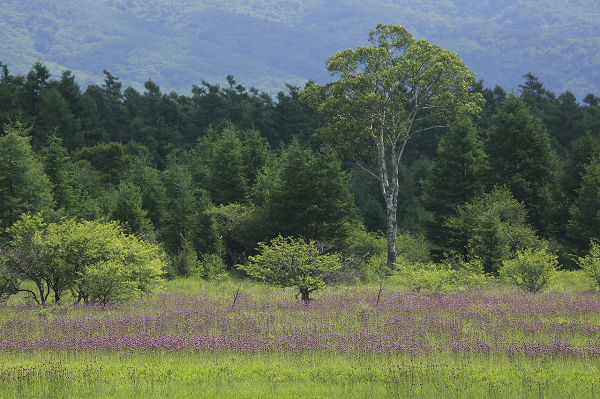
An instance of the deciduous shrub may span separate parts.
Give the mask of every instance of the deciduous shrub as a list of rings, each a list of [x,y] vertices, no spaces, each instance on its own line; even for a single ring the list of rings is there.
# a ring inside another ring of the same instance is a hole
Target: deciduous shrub
[[[72,292],[77,301],[95,302],[104,304],[128,299],[142,292],[148,292],[160,285],[165,266],[163,253],[156,245],[146,242],[135,236],[125,234],[121,226],[115,222],[104,223],[96,221],[77,221],[73,219],[66,219],[59,223],[46,224],[40,214],[22,216],[8,231],[11,237],[9,247],[3,248],[2,265],[7,284],[13,282],[12,293],[24,291],[40,304],[45,304],[50,292],[54,293],[55,302],[59,302],[65,292]],[[37,291],[19,287],[18,280],[28,280],[34,283]]]
[[[500,277],[509,281],[522,288],[531,292],[538,292],[547,284],[558,266],[557,256],[548,252],[546,248],[538,249],[529,249],[518,250],[515,257],[509,260],[505,260],[499,271]]]
[[[595,285],[600,286],[600,245],[596,242],[592,241],[590,245],[590,251],[584,258],[578,257],[578,264],[581,268],[585,274],[587,278],[593,281]]]
[[[488,281],[483,269],[482,261],[475,259],[465,262],[458,257],[454,258],[448,258],[439,263],[427,262],[410,262],[404,257],[400,257],[396,263],[396,271],[391,278],[414,292],[424,290],[438,292],[445,292],[465,289],[468,287],[481,287]]]
[[[445,291],[452,280],[453,273],[448,264],[436,264],[432,262],[423,263],[419,262],[413,263],[408,261],[402,257],[398,257],[396,264],[395,274],[392,278],[397,282],[403,285],[412,291],[417,291],[425,290],[438,292]]]

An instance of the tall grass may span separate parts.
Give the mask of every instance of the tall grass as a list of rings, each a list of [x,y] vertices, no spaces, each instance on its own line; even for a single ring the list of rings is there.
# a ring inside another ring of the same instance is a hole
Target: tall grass
[[[22,302],[0,305],[0,398],[49,397],[145,397],[160,398],[211,397],[310,398],[363,397],[596,397],[600,383],[600,293],[595,291],[570,291],[569,286],[581,283],[578,274],[566,274],[552,283],[563,288],[533,295],[499,284],[484,290],[468,290],[450,293],[409,292],[398,287],[387,287],[379,298],[379,287],[330,287],[308,304],[295,301],[293,289],[279,289],[233,279],[209,282],[192,279],[171,281],[164,292],[127,303],[109,306],[51,306],[43,308]]]

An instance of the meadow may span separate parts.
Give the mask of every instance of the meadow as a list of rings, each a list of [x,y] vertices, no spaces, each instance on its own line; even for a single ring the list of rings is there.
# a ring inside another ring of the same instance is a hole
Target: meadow
[[[193,279],[170,282],[164,292],[122,304],[106,306],[70,305],[41,307],[16,299],[0,306],[0,398],[139,397],[166,398],[205,397],[294,398],[446,397],[450,398],[563,397],[591,398],[600,395],[600,292],[583,288],[575,274],[562,273],[545,292],[530,294],[510,286],[494,284],[484,288],[447,292],[412,292],[390,285],[380,294],[376,286],[328,287],[307,304],[296,300],[292,289],[280,289],[258,284],[227,281],[209,283]]]

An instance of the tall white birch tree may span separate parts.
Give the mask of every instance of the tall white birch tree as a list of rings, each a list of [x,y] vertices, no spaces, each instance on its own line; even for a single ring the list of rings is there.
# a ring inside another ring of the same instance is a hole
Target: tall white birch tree
[[[475,114],[480,111],[483,101],[482,95],[469,90],[476,82],[475,74],[468,68],[456,53],[431,44],[424,39],[416,40],[403,26],[378,24],[376,29],[369,34],[370,45],[340,51],[326,61],[326,65],[332,76],[337,76],[337,80],[327,85],[311,84],[301,93],[303,101],[317,108],[324,117],[324,126],[317,131],[317,137],[349,156],[363,169],[379,181],[382,194],[386,204],[388,253],[387,266],[393,270],[396,259],[397,215],[399,186],[398,172],[403,152],[411,137],[421,132],[448,125],[454,117],[460,114]],[[429,123],[421,123],[425,119],[429,119]]]

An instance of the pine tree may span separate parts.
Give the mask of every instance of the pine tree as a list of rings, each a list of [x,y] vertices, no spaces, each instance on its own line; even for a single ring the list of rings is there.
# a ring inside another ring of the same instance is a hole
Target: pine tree
[[[32,129],[17,121],[4,125],[4,136],[0,137],[0,231],[3,231],[14,223],[23,213],[44,211],[48,213],[52,212],[54,201],[52,194],[52,186],[48,177],[44,172],[42,164],[35,157],[31,147],[29,134]]]
[[[62,146],[62,139],[55,135],[49,135],[46,144],[40,151],[41,160],[45,171],[51,182],[53,195],[56,202],[56,208],[62,213],[69,213],[75,201],[74,182],[73,177],[74,167],[68,154],[67,149]]]
[[[67,149],[71,151],[82,146],[84,139],[80,121],[70,112],[68,103],[62,97],[57,89],[52,87],[44,90],[41,96],[41,101],[39,105],[38,123],[43,133],[48,134],[55,134],[61,137]]]
[[[146,217],[148,212],[142,206],[142,194],[140,188],[135,185],[130,181],[121,181],[115,196],[115,203],[111,215],[111,219],[119,221],[123,227],[124,231],[129,234],[143,235],[147,235],[152,233],[154,229],[150,220]]]
[[[207,192],[194,186],[191,173],[186,164],[174,156],[169,156],[168,165],[163,174],[163,179],[167,195],[166,206],[166,214],[160,236],[168,253],[175,256],[182,249],[185,240],[191,241],[197,253],[216,253],[221,250],[220,243],[210,216],[203,214],[211,205],[209,196]]]
[[[345,239],[350,223],[357,217],[353,199],[349,191],[348,177],[341,169],[340,161],[331,152],[315,153],[309,149],[304,148],[295,140],[291,145],[282,152],[272,183],[267,188],[258,183],[258,189],[266,190],[266,212],[272,224],[272,235],[294,236],[337,243]]]
[[[488,155],[491,172],[491,180],[494,184],[507,186],[517,200],[524,203],[528,211],[531,223],[543,236],[549,236],[553,229],[547,214],[554,208],[550,194],[556,184],[556,158],[550,147],[550,140],[547,132],[543,129],[539,120],[531,115],[523,99],[510,94],[502,105],[501,110],[494,116],[494,125],[488,132],[488,136],[483,147]]]
[[[446,219],[456,214],[457,207],[464,205],[483,193],[485,177],[488,171],[487,158],[482,148],[482,143],[477,130],[469,119],[459,121],[451,126],[447,135],[443,137],[438,146],[438,159],[433,165],[430,171],[430,175],[423,182],[423,193],[422,202],[425,209],[433,215],[433,220],[426,222],[425,227],[426,237],[439,248],[435,251],[440,255],[445,252],[449,253],[459,251],[466,246],[464,238],[452,236],[451,231],[444,224]]]

